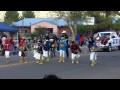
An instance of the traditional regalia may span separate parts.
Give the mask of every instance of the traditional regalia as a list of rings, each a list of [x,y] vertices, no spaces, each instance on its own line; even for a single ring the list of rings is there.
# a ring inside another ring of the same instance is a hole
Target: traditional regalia
[[[27,48],[26,43],[24,39],[25,38],[21,38],[20,40],[19,47],[19,56],[21,56],[21,59],[19,63],[23,64],[21,63],[27,63],[26,57],[27,55],[26,50],[27,52]]]
[[[59,46],[60,55],[60,59],[59,62],[65,62],[65,55],[67,43],[64,37],[61,37],[61,40],[58,42]]]
[[[55,39],[52,35],[49,39],[50,43],[50,47],[51,57],[55,57],[55,52],[56,44]]]
[[[71,56],[72,64],[73,64],[75,60],[77,64],[78,62],[79,64],[78,59],[80,57],[80,53],[79,55],[78,50],[81,54],[81,50],[77,44],[73,41],[72,40],[72,44],[70,46],[71,52]]]
[[[44,61],[43,54],[43,47],[41,43],[36,43],[38,44],[34,45],[34,56],[32,56],[36,59],[36,63],[41,64],[43,64],[43,59]]]
[[[47,39],[46,39],[43,44],[43,57],[47,60],[45,61],[50,61],[50,41]]]
[[[91,66],[95,66],[96,65],[97,55],[96,48],[97,50],[96,42],[93,42],[93,44],[90,48],[91,52],[90,53],[90,61],[92,61]]]
[[[5,45],[4,43],[3,47],[5,51],[6,62],[9,63],[10,61],[10,43],[8,39],[5,40]]]

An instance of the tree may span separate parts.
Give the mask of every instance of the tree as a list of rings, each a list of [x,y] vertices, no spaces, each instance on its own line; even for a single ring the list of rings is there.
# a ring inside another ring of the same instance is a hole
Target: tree
[[[35,18],[35,16],[34,12],[30,11],[24,11],[23,10],[21,19],[26,18]]]
[[[117,31],[119,31],[120,29],[120,19],[118,20],[113,24],[112,28]]]
[[[116,16],[116,15],[120,15],[119,11],[103,11],[101,12],[105,14],[105,17]]]
[[[4,18],[4,23],[8,24],[12,24],[12,22],[15,22],[19,20],[19,15],[18,11],[6,11]]]
[[[95,27],[96,31],[100,31],[107,30],[109,29],[110,31],[110,27],[111,28],[113,24],[112,25],[112,21],[114,17],[114,16],[119,15],[119,12],[117,11],[87,11],[87,15],[90,16],[95,17],[95,25],[96,29]],[[93,25],[93,27],[94,27],[94,26]]]
[[[37,27],[39,28],[36,28],[36,32],[35,32],[30,35],[32,39],[37,36],[38,36],[42,35],[40,34],[45,35],[46,31],[46,29],[41,27]]]
[[[77,26],[79,21],[81,21],[85,20],[85,11],[54,11],[57,15],[59,18],[63,18],[66,22],[71,31],[72,35],[72,40],[75,41],[75,36],[77,33]]]
[[[77,28],[77,32],[83,34],[87,34],[88,33],[88,29],[87,25],[78,25]]]

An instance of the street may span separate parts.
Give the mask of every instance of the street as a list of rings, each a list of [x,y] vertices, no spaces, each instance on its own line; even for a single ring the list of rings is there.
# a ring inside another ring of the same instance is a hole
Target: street
[[[98,57],[97,64],[95,67],[91,67],[90,64],[91,64],[89,58],[89,54],[88,50],[87,53],[84,53],[84,50],[82,50],[83,52],[81,53],[80,62],[79,64],[72,64],[70,58],[65,60],[67,61],[64,63],[60,63],[58,62],[58,58],[59,52],[56,52],[57,56],[56,57],[51,59],[50,62],[46,62],[43,64],[42,65],[38,64],[35,63],[34,60],[32,53],[33,52],[29,52],[28,55],[28,63],[23,64],[19,64],[20,57],[17,55],[11,56],[11,62],[8,64],[5,63],[5,58],[4,56],[0,56],[0,79],[41,79],[47,74],[54,74],[62,78],[63,79],[120,79],[120,52],[119,50],[115,50],[111,52],[96,52],[98,53]]]

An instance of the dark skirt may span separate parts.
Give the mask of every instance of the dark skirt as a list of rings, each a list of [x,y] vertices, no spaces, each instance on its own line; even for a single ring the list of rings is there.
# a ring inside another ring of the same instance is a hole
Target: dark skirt
[[[26,52],[22,52],[21,56],[24,57],[28,56],[27,55]]]

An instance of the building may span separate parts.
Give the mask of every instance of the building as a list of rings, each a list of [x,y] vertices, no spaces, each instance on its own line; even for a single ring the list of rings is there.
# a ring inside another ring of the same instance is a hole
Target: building
[[[58,35],[56,36],[60,36],[63,30],[65,30],[70,37],[71,33],[70,30],[71,29],[67,28],[67,25],[64,19],[60,19],[46,18],[24,18],[24,19],[17,22],[13,22],[12,25],[16,27],[19,31],[19,33],[21,33],[30,34],[35,32],[40,29],[37,28],[42,28],[43,31],[43,29],[47,31],[45,32],[50,31],[48,32]]]

